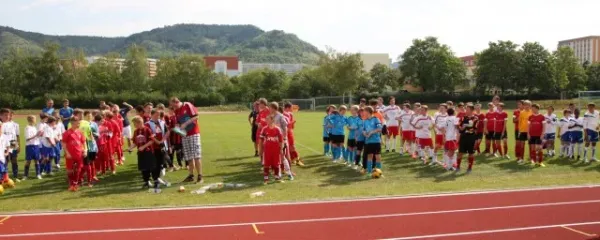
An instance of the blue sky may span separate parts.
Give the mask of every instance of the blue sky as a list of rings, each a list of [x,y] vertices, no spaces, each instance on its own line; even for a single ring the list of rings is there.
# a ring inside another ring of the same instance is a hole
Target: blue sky
[[[319,0],[292,1],[288,0],[222,0],[216,1],[194,0],[0,0],[0,25],[48,34],[71,35],[123,36],[158,27],[180,23],[235,24],[253,24],[265,30],[277,29],[292,33],[322,49],[329,46],[339,51],[374,53],[388,53],[394,59],[410,46],[412,39],[435,35],[443,43],[448,44],[458,56],[469,55],[486,47],[489,41],[508,40],[521,44],[527,41],[538,41],[550,50],[554,50],[559,40],[591,35],[600,35],[600,22],[596,16],[600,7],[600,0],[505,0],[501,1],[473,0]]]

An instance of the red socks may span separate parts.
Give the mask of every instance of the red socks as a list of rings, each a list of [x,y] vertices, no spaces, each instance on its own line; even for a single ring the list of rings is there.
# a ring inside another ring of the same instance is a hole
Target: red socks
[[[474,163],[474,156],[470,155],[468,158],[468,169],[471,170]]]

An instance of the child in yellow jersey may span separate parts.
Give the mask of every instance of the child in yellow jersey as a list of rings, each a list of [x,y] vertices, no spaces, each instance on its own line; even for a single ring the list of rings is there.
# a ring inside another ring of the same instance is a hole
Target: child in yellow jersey
[[[524,108],[521,111],[519,115],[517,127],[518,129],[519,135],[517,138],[517,146],[516,151],[517,159],[518,163],[523,163],[524,159],[525,148],[525,144],[528,140],[528,125],[529,117],[533,114],[531,109],[532,105],[531,101],[526,100],[523,103]]]

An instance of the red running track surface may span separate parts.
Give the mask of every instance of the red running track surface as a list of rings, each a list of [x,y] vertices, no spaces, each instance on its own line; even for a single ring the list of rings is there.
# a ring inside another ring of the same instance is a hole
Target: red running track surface
[[[192,238],[209,239],[476,239],[543,239],[547,240],[562,239],[596,239],[600,233],[600,186],[582,186],[576,187],[480,192],[335,201],[235,206],[177,208],[56,213],[47,213],[1,216],[0,239],[100,239],[188,239]]]

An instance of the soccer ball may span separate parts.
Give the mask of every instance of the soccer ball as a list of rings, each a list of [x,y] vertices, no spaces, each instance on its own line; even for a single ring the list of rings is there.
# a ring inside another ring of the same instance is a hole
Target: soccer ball
[[[11,179],[6,180],[3,184],[2,184],[4,188],[9,189],[14,188],[15,186],[15,184],[13,180]]]
[[[178,192],[182,193],[185,192],[185,187],[184,186],[180,186],[178,190]]]
[[[382,175],[382,171],[380,169],[376,168],[375,168],[372,173],[372,177],[375,178],[380,178]]]
[[[0,185],[0,194],[1,196],[4,192],[4,189],[2,185]]]

